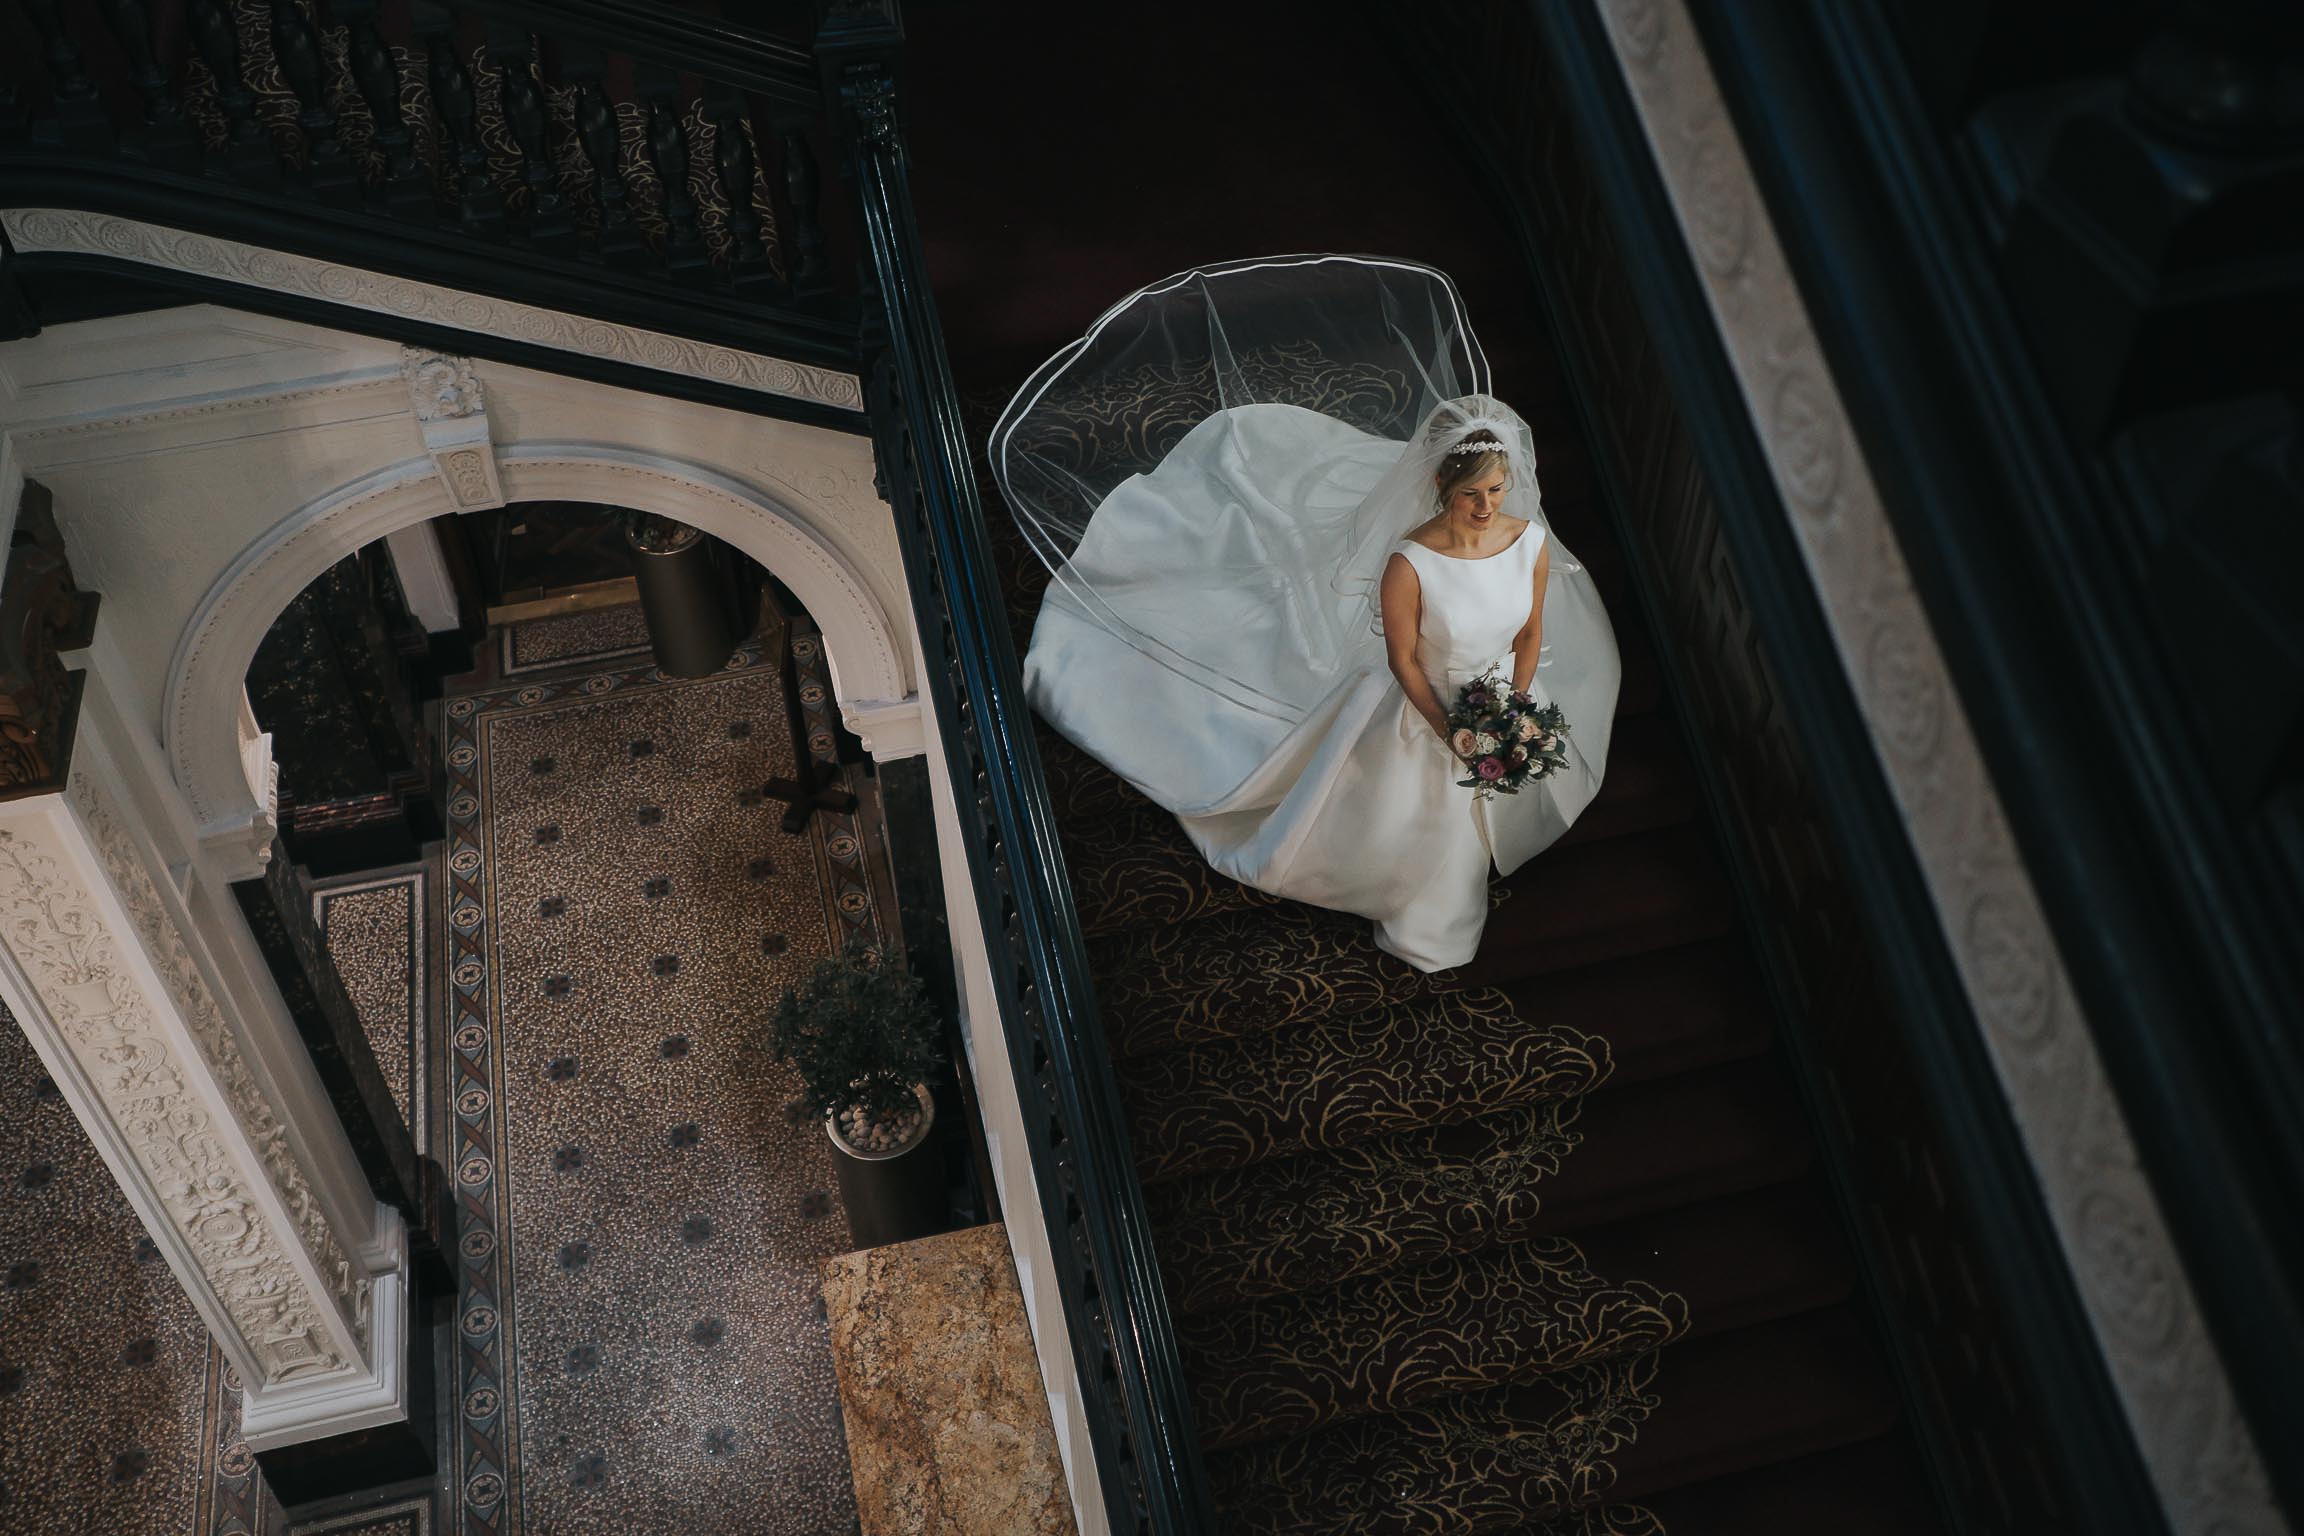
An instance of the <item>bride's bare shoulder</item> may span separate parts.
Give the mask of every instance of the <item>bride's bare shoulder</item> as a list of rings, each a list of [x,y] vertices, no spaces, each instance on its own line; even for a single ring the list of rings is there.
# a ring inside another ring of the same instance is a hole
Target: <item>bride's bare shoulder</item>
[[[1447,524],[1445,514],[1431,518],[1411,529],[1404,536],[1406,541],[1415,543],[1437,552],[1439,547],[1436,541],[1445,531]]]

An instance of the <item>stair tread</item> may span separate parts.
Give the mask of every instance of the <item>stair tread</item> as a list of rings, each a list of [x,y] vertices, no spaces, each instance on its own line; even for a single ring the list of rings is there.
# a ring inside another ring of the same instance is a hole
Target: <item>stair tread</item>
[[[1197,1312],[1323,1285],[1547,1232],[1570,1231],[1791,1178],[1805,1166],[1809,1153],[1799,1106],[1774,1062],[1757,1058],[1638,1085],[1616,1085],[1583,1099],[1542,1099],[1456,1126],[1426,1127],[1375,1140],[1151,1186],[1145,1193],[1163,1275],[1178,1312]]]
[[[1452,974],[1457,981],[1494,986],[1518,977],[1724,936],[1734,928],[1734,901],[1702,826],[1687,824],[1553,848],[1514,873],[1504,884],[1510,895],[1490,913],[1477,956]]]
[[[1688,820],[1697,813],[1699,803],[1695,783],[1672,721],[1660,713],[1621,715],[1615,721],[1605,776],[1597,796],[1555,846],[1566,847],[1659,828]]]
[[[1177,924],[1214,914],[1274,903],[1277,898],[1217,873],[1193,847],[1172,815],[1147,801],[1116,816],[1078,825],[1060,821],[1058,830],[1084,932],[1091,937],[1118,932],[1131,926]]]
[[[1530,1099],[1586,1092],[1608,1078],[1615,1062],[1607,1040],[1565,1024],[1535,1026],[1521,1019],[1501,992],[1468,990],[1435,993],[1423,1003],[1124,1062],[1119,1071],[1136,1163],[1147,1182],[1259,1161],[1312,1147],[1333,1147],[1419,1126],[1453,1123]]]
[[[1843,1304],[1735,1330],[1396,1411],[1351,1419],[1291,1438],[1210,1456],[1212,1488],[1231,1530],[1245,1536],[1448,1536],[1517,1530],[1566,1517],[1580,1507],[1637,1501],[1644,1495],[1883,1435],[1895,1418],[1894,1397],[1857,1317]]]
[[[1643,1503],[1662,1531],[1701,1531],[1707,1536],[1775,1536],[1787,1532],[1862,1531],[1867,1536],[1939,1536],[1944,1527],[1916,1454],[1903,1432],[1892,1432],[1859,1442],[1644,1496]]]
[[[1090,950],[1106,1037],[1116,1059],[1203,1046],[1329,1019],[1354,1017],[1389,1007],[1419,1006],[1464,984],[1418,972],[1372,945],[1366,923],[1350,916],[1283,903],[1208,917],[1180,927],[1149,928],[1100,940]],[[1525,1019],[1559,1018],[1611,1038],[1621,1060],[1647,1050],[1672,1059],[1662,1070],[1680,1070],[1714,1057],[1713,1038],[1730,1037],[1757,1050],[1770,1029],[1764,994],[1740,943],[1711,940],[1601,963],[1515,977],[1502,988]]]
[[[1092,942],[1090,952],[1104,1030],[1115,1057],[1140,1055],[1264,1032],[1315,1018],[1359,1015],[1398,1001],[1427,998],[1453,985],[1435,980],[1374,946],[1366,919],[1292,903],[1217,914],[1184,925],[1137,929]]]
[[[1356,1280],[1322,1291],[1181,1319],[1178,1341],[1195,1390],[1195,1418],[1205,1445],[1227,1447],[1294,1434],[1351,1416],[1402,1409],[1442,1394],[1471,1391],[1819,1307],[1847,1295],[1852,1278],[1841,1236],[1823,1195],[1805,1182],[1623,1222],[1572,1238],[1548,1236]]]

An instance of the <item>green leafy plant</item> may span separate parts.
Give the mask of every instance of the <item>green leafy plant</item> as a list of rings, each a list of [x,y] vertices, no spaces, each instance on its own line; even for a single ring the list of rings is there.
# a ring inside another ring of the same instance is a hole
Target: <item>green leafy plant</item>
[[[853,939],[841,954],[818,962],[809,975],[781,998],[770,1023],[776,1059],[792,1063],[802,1080],[804,1103],[827,1119],[858,1109],[867,1122],[898,1121],[919,1111],[912,1085],[924,1081],[943,1064],[940,1020],[921,980],[901,963],[860,939]]]

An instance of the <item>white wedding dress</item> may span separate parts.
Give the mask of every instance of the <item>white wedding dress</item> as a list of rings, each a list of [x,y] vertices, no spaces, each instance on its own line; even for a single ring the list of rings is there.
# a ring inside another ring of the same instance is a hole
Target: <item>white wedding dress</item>
[[[1535,563],[1550,533],[1538,514],[1525,425],[1496,401],[1448,401],[1414,446],[1297,405],[1266,402],[1219,409],[1198,423],[1149,471],[1126,478],[1098,503],[1044,600],[1024,667],[1031,702],[1053,727],[1170,811],[1215,869],[1267,892],[1373,919],[1376,944],[1427,972],[1472,959],[1487,918],[1490,869],[1507,874],[1561,836],[1596,792],[1604,768],[1618,682],[1617,648],[1587,574],[1555,546],[1544,623],[1544,658],[1531,692],[1560,704],[1570,724],[1571,770],[1485,800],[1460,784],[1466,770],[1407,701],[1370,623],[1369,582],[1343,583],[1304,565],[1327,560],[1339,526],[1382,528],[1358,563],[1364,579],[1395,549],[1412,563],[1423,592],[1417,659],[1445,707],[1469,677],[1511,674],[1511,644],[1530,613]],[[1449,423],[1509,429],[1526,494],[1506,510],[1529,521],[1514,543],[1486,559],[1457,559],[1397,537],[1431,511],[1427,459],[1447,448]],[[1368,503],[1422,477],[1420,499],[1371,522]]]

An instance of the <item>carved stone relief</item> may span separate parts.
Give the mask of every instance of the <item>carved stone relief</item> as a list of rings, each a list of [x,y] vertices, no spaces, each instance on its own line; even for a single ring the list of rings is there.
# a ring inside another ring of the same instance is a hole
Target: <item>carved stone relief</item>
[[[181,1279],[208,1295],[242,1346],[231,1353],[256,1365],[264,1387],[362,1368],[369,1337],[370,1284],[332,1228],[270,1105],[122,823],[89,774],[75,769],[67,794],[15,801],[0,818],[0,937],[38,1006],[18,1010],[29,1030],[43,1030],[75,1061],[94,1101],[77,1107],[107,1122],[132,1166],[123,1172],[148,1196],[140,1205],[164,1213]],[[164,989],[153,996],[127,957],[135,952]],[[89,887],[84,869],[110,886],[108,902]],[[128,912],[131,926],[123,932],[108,914]]]
[[[504,506],[505,497],[497,464],[483,387],[470,358],[403,346],[401,370],[409,391],[410,407],[454,510],[471,512]]]
[[[469,358],[441,354],[412,347],[402,347],[401,370],[409,391],[411,410],[420,422],[465,418],[485,413],[485,400],[482,387]]]

